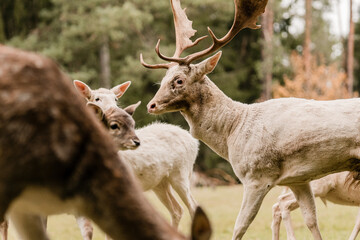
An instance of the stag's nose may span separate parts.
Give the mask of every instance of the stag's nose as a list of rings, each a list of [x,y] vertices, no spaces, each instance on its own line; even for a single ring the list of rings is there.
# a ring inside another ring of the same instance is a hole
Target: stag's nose
[[[148,112],[151,113],[154,109],[155,111],[156,105],[156,103],[149,103],[148,106]]]

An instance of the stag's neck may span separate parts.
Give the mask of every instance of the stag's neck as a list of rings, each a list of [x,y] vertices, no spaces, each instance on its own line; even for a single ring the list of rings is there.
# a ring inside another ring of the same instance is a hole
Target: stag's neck
[[[228,97],[209,79],[206,76],[204,82],[200,85],[198,93],[199,93],[190,105],[189,108],[181,112],[189,125],[191,134],[196,138],[202,141],[223,158],[228,160],[228,137],[234,132],[235,128],[239,127],[244,121],[246,110],[247,109],[246,105],[239,102],[234,101]]]

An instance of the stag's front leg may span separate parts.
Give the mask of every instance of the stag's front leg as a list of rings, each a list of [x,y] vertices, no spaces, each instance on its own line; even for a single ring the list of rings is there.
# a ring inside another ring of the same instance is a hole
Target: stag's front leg
[[[349,238],[349,240],[355,240],[360,230],[360,210],[359,210],[356,220],[355,225],[351,234]]]
[[[232,240],[240,240],[243,236],[251,223],[254,219],[257,214],[260,207],[265,196],[271,188],[272,188],[273,184],[266,183],[260,182],[262,183],[256,182],[258,183],[252,182],[246,182],[248,183],[243,183],[244,187],[243,201],[241,207],[241,209],[236,221]]]
[[[316,208],[313,194],[309,183],[304,184],[291,186],[289,186],[293,192],[299,205],[306,224],[307,226],[310,230],[315,240],[321,240],[322,238],[319,229],[317,221],[316,212]]]

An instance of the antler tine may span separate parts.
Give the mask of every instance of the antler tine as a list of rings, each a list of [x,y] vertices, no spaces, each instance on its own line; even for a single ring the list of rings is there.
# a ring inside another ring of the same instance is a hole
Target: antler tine
[[[171,62],[176,62],[180,64],[184,64],[186,63],[185,59],[187,58],[174,57],[175,55],[179,55],[180,56],[183,51],[188,48],[192,47],[196,45],[202,40],[208,37],[209,36],[202,36],[197,39],[189,45],[186,46],[186,48],[182,48],[182,50],[177,50],[174,55],[173,57],[168,57],[164,55],[161,53],[159,48],[160,44],[160,38],[158,41],[156,45],[155,50],[157,54],[161,59]]]
[[[182,9],[180,4],[180,0],[170,0],[172,9],[175,29],[176,41],[176,49],[173,57],[168,57],[161,54],[159,49],[160,39],[158,42],[155,49],[159,57],[166,61],[175,62],[182,64],[183,62],[182,58],[180,58],[181,53],[185,50],[198,44],[202,40],[208,36],[203,36],[197,39],[193,42],[190,38],[195,35],[196,31],[192,27],[192,22],[188,18],[185,11],[187,9]]]
[[[213,44],[208,48],[199,52],[189,55],[183,59],[184,64],[189,64],[195,60],[210,54],[218,50],[224,46],[232,40],[242,29],[246,28],[257,29],[262,26],[256,24],[258,16],[262,14],[265,10],[266,5],[269,0],[234,0],[235,8],[235,14],[233,24],[228,33],[222,38],[218,39],[209,27],[208,28],[209,33],[213,40]]]
[[[143,66],[147,68],[156,69],[164,68],[165,69],[169,69],[171,65],[171,63],[161,64],[153,64],[153,65],[145,63],[144,59],[143,61],[143,56],[141,52],[140,57],[140,61]]]
[[[218,50],[232,40],[242,29],[247,28],[257,29],[261,27],[260,25],[256,25],[257,18],[264,12],[268,0],[234,0],[235,7],[235,11],[233,24],[228,33],[219,40],[208,26],[208,31],[213,41],[211,46],[199,52],[193,53],[183,58],[179,57],[184,50],[197,44],[208,36],[203,36],[193,42],[189,39],[195,34],[196,30],[192,29],[192,22],[187,17],[184,10],[180,7],[180,0],[170,0],[173,12],[176,37],[176,50],[173,57],[167,57],[160,53],[160,39],[157,43],[155,50],[159,57],[164,60],[171,62],[175,62],[179,64],[188,65],[195,60],[210,54]]]

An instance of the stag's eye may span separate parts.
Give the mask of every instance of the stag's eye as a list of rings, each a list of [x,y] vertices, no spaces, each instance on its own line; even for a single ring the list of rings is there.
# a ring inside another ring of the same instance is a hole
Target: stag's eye
[[[175,82],[179,85],[182,85],[183,84],[183,80],[179,79]]]
[[[96,98],[95,100],[96,102],[100,101],[100,98]]]
[[[115,123],[111,123],[113,124],[110,124],[110,128],[114,130],[116,129],[120,129],[119,125]]]

